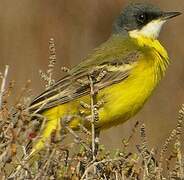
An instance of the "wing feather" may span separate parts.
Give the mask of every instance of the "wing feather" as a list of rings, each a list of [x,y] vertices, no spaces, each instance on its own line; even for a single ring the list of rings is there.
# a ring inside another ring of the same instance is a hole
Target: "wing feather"
[[[133,67],[135,67],[139,59],[141,54],[139,50],[128,51],[128,49],[123,49],[122,52],[123,52],[121,56],[117,57],[113,54],[114,48],[112,54],[108,48],[109,56],[105,57],[101,55],[101,51],[105,51],[103,48],[99,48],[94,54],[81,64],[80,64],[71,70],[69,75],[65,76],[64,78],[60,80],[54,85],[49,89],[44,92],[36,98],[34,99],[29,108],[32,111],[39,109],[41,107],[40,111],[43,111],[49,108],[55,107],[55,106],[66,103],[73,100],[90,93],[90,87],[88,78],[90,74],[94,79],[94,86],[100,90],[115,83],[122,81],[128,77]],[[98,81],[97,79],[104,71],[105,75]]]

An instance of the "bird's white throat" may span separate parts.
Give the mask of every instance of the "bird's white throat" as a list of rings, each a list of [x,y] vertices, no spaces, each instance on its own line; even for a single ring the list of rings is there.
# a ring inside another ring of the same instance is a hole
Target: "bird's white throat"
[[[150,38],[157,39],[161,30],[161,29],[163,25],[166,21],[164,20],[154,20],[150,22],[143,27],[139,30],[135,30],[129,31],[130,38],[131,37],[136,38],[140,36],[144,36]]]

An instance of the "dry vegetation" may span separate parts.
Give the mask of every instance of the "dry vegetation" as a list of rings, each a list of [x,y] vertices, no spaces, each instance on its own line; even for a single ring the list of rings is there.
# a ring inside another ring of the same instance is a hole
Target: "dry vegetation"
[[[26,110],[30,102],[30,80],[21,91],[14,104],[10,105],[11,94],[14,82],[7,84],[8,66],[7,66],[4,73],[1,74],[0,109],[0,175],[1,179],[32,179],[36,180],[41,179],[72,179],[76,180],[81,179],[111,179],[124,180],[128,179],[141,180],[152,180],[175,179],[180,180],[184,179],[184,156],[182,150],[182,138],[184,115],[184,104],[182,106],[177,119],[177,124],[168,137],[162,147],[158,149],[149,148],[145,125],[136,122],[129,138],[122,140],[122,149],[112,153],[105,149],[103,145],[98,142],[98,135],[95,131],[94,124],[98,119],[98,108],[93,89],[93,81],[89,77],[91,90],[91,105],[82,104],[87,108],[91,108],[92,122],[92,127],[91,132],[81,125],[80,131],[75,132],[62,122],[63,130],[60,134],[54,131],[46,147],[34,159],[30,158],[26,148],[30,140],[36,140],[43,128],[46,119],[36,112],[30,113]],[[54,81],[52,76],[56,59],[55,45],[52,38],[49,43],[50,54],[49,61],[48,72],[44,72],[40,71],[41,78],[46,82],[46,88],[51,87]],[[135,135],[139,135],[140,139],[140,143],[136,144],[132,144],[132,139]],[[136,146],[138,152],[130,152],[128,149],[129,146]],[[67,134],[73,137],[71,141],[64,140]],[[68,68],[61,68],[67,72]]]

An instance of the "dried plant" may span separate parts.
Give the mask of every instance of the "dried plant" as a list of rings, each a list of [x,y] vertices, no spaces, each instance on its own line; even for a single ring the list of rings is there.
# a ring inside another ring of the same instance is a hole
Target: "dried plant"
[[[55,80],[53,78],[53,73],[56,61],[56,49],[55,42],[53,38],[50,38],[49,43],[49,59],[48,70],[45,72],[44,72],[41,70],[39,71],[41,79],[45,82],[45,88],[47,89],[52,86],[55,82]]]

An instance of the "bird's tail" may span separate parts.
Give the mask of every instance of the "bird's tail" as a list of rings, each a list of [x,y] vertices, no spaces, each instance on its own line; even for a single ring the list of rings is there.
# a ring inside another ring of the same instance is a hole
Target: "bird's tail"
[[[26,151],[26,155],[23,156],[21,161],[25,163],[28,163],[30,167],[37,159],[39,159],[38,153],[44,148],[47,143],[49,143],[52,132],[59,131],[60,131],[61,127],[60,126],[60,118],[50,115],[45,114],[46,119],[42,126],[43,126],[43,130],[40,130],[39,134],[36,138],[35,140],[30,140],[27,145],[25,149]],[[14,177],[21,172],[22,166],[20,165],[18,165],[15,170],[12,171],[14,172],[11,172],[9,177]]]
[[[47,143],[49,143],[51,138],[50,138],[52,133],[55,132],[59,132],[61,129],[61,125],[60,120],[61,122],[61,117],[57,117],[50,114],[43,113],[44,118],[45,116],[45,121],[43,122],[41,126],[43,127],[40,131],[35,140],[32,140],[31,145],[29,144],[26,149],[28,156],[25,158],[28,159],[32,157],[44,148]]]

